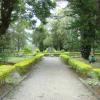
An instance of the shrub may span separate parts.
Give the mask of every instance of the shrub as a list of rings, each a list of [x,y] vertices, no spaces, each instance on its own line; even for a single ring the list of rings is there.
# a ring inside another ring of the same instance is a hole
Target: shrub
[[[32,64],[36,63],[39,59],[43,57],[43,54],[38,54],[32,58],[25,60],[15,64],[15,66],[17,70],[20,74],[21,75],[22,75],[28,72],[31,67]]]
[[[66,62],[70,65],[71,65],[72,68],[76,70],[76,72],[77,72],[85,76],[91,71],[92,67],[89,65],[85,63],[74,59],[67,55],[63,55],[63,53],[60,57]]]
[[[32,53],[32,49],[28,47],[25,47],[23,50],[24,55],[25,54],[29,54]]]
[[[64,61],[65,62],[69,64],[69,59],[71,58],[67,55],[62,55],[64,54],[60,55],[60,56]]]
[[[33,52],[33,54],[35,57],[39,52],[40,54],[40,50],[38,48],[34,50],[36,51]]]
[[[96,69],[92,69],[92,70],[89,74],[92,78],[96,78],[100,80],[100,69],[98,68],[94,68]]]
[[[7,65],[3,65],[1,66],[0,67],[0,85],[3,79],[4,81],[5,79],[9,74],[15,70],[15,66]]]

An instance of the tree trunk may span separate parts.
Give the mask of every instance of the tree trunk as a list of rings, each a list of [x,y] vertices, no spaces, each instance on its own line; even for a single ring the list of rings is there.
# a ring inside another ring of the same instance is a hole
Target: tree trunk
[[[11,14],[14,8],[15,0],[2,0],[1,3],[0,7],[1,5],[1,13],[0,26],[0,36],[4,35],[6,32],[6,31],[8,28],[11,21]]]
[[[97,28],[100,30],[100,0],[97,0],[97,5],[98,15],[96,21]]]
[[[81,53],[82,57],[88,60],[91,50],[91,45],[88,45],[83,43],[82,45],[81,43]]]

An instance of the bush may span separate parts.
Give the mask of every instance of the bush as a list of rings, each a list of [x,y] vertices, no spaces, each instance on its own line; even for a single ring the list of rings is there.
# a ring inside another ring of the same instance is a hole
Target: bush
[[[3,65],[1,66],[0,67],[0,83],[1,85],[3,79],[4,81],[5,79],[9,74],[15,70],[15,66],[7,65]]]
[[[64,54],[60,55],[60,56],[64,61],[65,62],[68,64],[69,64],[69,59],[71,58],[67,55],[62,55]]]
[[[29,54],[32,53],[32,49],[27,47],[26,46],[23,50],[24,55],[25,54]]]
[[[17,70],[20,74],[21,75],[26,74],[29,70],[30,69],[32,64],[36,63],[36,62],[45,55],[42,54],[38,54],[32,58],[25,60],[15,64],[15,66]]]
[[[33,53],[34,56],[38,54],[39,52],[40,54],[40,50],[38,48],[36,49],[35,50]]]
[[[85,63],[74,59],[67,55],[63,55],[63,53],[60,57],[66,62],[70,65],[71,65],[71,66],[75,71],[76,69],[76,73],[77,72],[80,74],[85,76],[91,71],[92,67],[89,65]]]
[[[89,74],[92,78],[96,78],[100,80],[100,69],[98,68],[94,68],[96,69],[92,69],[92,70]]]

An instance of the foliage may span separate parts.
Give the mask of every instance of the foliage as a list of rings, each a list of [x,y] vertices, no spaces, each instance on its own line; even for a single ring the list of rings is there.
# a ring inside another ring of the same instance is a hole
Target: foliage
[[[18,22],[13,22],[10,26],[9,31],[9,35],[8,33],[10,42],[10,48],[18,51],[18,52],[22,49],[24,48],[27,43],[26,43],[28,38],[27,33],[26,34],[25,29],[28,27],[29,23],[24,19],[20,19],[20,18],[16,21]]]
[[[63,49],[69,51],[75,51],[73,50],[79,51],[80,40],[79,42],[78,37],[78,35],[76,31],[76,30],[69,29],[69,26],[71,22],[72,22],[74,18],[67,16],[64,15],[65,11],[67,10],[63,9],[58,9],[55,14],[51,15],[54,16],[58,16],[58,18],[52,19],[48,19],[49,24],[48,24],[51,29],[50,30],[51,35],[53,42],[53,47],[57,50],[61,50]],[[68,11],[66,12],[67,14],[68,12]]]
[[[87,76],[90,71],[91,71],[92,67],[90,65],[86,64],[85,63],[74,59],[67,55],[63,55],[63,54],[60,56],[63,60],[64,58],[64,62],[65,60],[70,66],[71,64],[71,66],[75,71],[84,76]]]
[[[68,54],[63,53],[63,54],[60,55],[60,56],[67,64],[71,65],[71,69],[72,68],[77,72],[85,76],[90,76],[91,78],[98,79],[100,80],[100,69],[98,68],[93,68],[92,66],[85,63],[81,61],[79,61],[70,57]]]
[[[9,26],[11,21],[14,17],[12,13],[15,9],[17,5],[19,0],[1,0],[0,3],[0,36],[4,35],[5,34],[7,29],[8,29]],[[14,11],[14,13],[15,13],[15,12]],[[6,19],[6,20],[5,21],[5,19]]]
[[[25,47],[23,50],[24,54],[28,54],[32,53],[32,49],[28,47]]]
[[[11,22],[11,21],[15,20],[19,17],[23,17],[24,15],[24,17],[28,14],[28,19],[30,18],[31,21],[32,17],[34,17],[34,15],[38,18],[44,23],[45,23],[45,18],[49,17],[50,15],[50,9],[54,8],[55,6],[55,2],[54,2],[51,0],[45,0],[43,3],[42,0],[37,1],[35,0],[24,0],[26,1],[20,0],[1,0],[0,3],[0,36],[3,35],[5,35],[6,32]],[[32,7],[32,9],[26,8],[26,5],[28,5]],[[29,15],[26,11],[28,10],[30,12]]]
[[[14,65],[19,73],[22,75],[28,72],[32,64],[36,63],[39,59],[43,57],[43,54],[37,54],[37,55],[30,59],[24,60],[18,63],[17,63]]]
[[[100,81],[100,69],[98,68],[94,69],[93,69],[90,74],[91,77],[97,79],[99,79]]]
[[[54,46],[53,45],[53,38],[51,36],[47,36],[44,40],[43,43],[46,48]]]
[[[7,65],[1,65],[0,68],[0,82],[3,82],[1,81],[6,79],[5,78],[9,75],[9,74],[15,70],[15,66]],[[1,84],[1,83],[0,83],[0,84]]]
[[[38,54],[39,52],[40,54],[40,52],[39,48],[38,48],[34,50],[33,54],[34,56]]]
[[[34,17],[34,13],[35,15],[39,20],[40,18],[40,20],[44,25],[46,22],[45,18],[49,17],[51,15],[50,10],[51,9],[53,9],[55,7],[56,3],[54,1],[50,0],[26,0],[27,4],[32,7],[30,10],[31,13],[28,13],[31,15],[27,15],[31,18]],[[28,10],[29,10],[29,9],[28,8]]]
[[[47,31],[43,25],[41,25],[37,28],[36,28],[34,32],[32,38],[33,36],[33,43],[41,50],[39,51],[43,51],[45,48],[44,44],[43,43],[43,42],[47,35]]]
[[[72,22],[71,26],[73,29],[77,29],[77,32],[79,32],[81,37],[81,52],[82,56],[86,59],[88,59],[89,53],[90,55],[91,48],[94,48],[94,43],[96,39],[98,29],[97,28],[97,23],[96,25],[97,21],[98,12],[97,9],[97,2],[94,0],[82,0],[84,1],[80,0],[68,0],[69,2],[69,7],[71,10],[69,15],[73,17],[75,19],[73,23]]]

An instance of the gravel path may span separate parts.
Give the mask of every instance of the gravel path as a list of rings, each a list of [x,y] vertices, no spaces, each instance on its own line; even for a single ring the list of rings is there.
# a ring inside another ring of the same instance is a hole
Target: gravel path
[[[18,86],[2,100],[96,100],[96,99],[92,94],[92,93],[88,91],[88,90],[78,79],[77,75],[70,70],[64,63],[62,63],[60,59],[56,57],[46,57],[36,65],[36,69],[32,71],[31,75]]]

